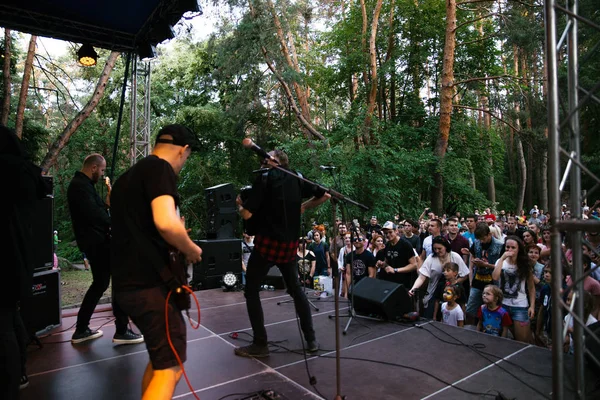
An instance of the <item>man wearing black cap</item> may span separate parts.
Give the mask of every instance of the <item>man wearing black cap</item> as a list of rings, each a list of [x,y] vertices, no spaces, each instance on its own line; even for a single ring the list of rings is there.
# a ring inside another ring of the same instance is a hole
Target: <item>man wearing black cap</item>
[[[142,382],[143,398],[162,399],[171,399],[176,385],[181,377],[182,369],[168,342],[166,331],[168,327],[172,344],[182,363],[186,361],[186,326],[181,313],[183,306],[174,299],[180,296],[175,293],[187,284],[169,269],[169,250],[174,248],[184,255],[188,262],[196,263],[201,260],[202,250],[189,238],[183,219],[179,213],[180,200],[177,191],[177,178],[197,141],[193,133],[182,125],[167,125],[159,131],[152,154],[135,164],[115,182],[111,195],[112,215],[112,233],[111,266],[114,292],[117,303],[124,309],[143,334],[150,357]],[[170,291],[171,295],[168,307],[168,317],[165,317],[166,298]]]
[[[298,179],[278,169],[270,168],[266,182],[260,177],[254,182],[251,194],[244,202],[238,196],[237,201],[241,217],[246,220],[256,218],[259,222],[252,252],[247,265],[245,295],[248,313],[253,331],[253,343],[247,346],[235,348],[235,354],[244,357],[269,357],[267,334],[264,324],[264,317],[259,294],[261,283],[271,267],[277,265],[285,282],[288,293],[292,296],[306,342],[306,352],[316,352],[319,348],[314,332],[309,304],[299,282],[296,264],[296,251],[298,247],[298,234],[301,228],[300,224],[301,214],[307,209],[315,207],[323,203],[331,196],[323,190]],[[268,160],[269,167],[277,164],[284,168],[289,168],[288,156],[283,151],[275,150],[269,154],[277,161]],[[302,204],[302,198],[311,198]]]

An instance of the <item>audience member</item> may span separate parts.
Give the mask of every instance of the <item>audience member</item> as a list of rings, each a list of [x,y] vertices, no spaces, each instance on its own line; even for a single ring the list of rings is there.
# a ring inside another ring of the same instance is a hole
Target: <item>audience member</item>
[[[462,327],[464,326],[464,316],[463,312],[461,308],[456,301],[458,296],[457,292],[459,287],[455,286],[447,286],[444,291],[443,297],[445,302],[442,305],[442,319],[443,323],[448,325]]]
[[[400,240],[396,229],[396,225],[388,220],[384,225],[382,229],[388,241],[384,250],[378,252],[376,257],[377,261],[376,265],[379,269],[378,278],[402,284],[406,287],[411,287],[416,277],[417,264],[417,260],[412,247],[408,242]]]
[[[484,289],[482,295],[482,301],[483,303],[478,310],[478,320],[477,330],[491,335],[502,337],[507,337],[508,329],[513,323],[508,312],[502,307],[503,293],[501,289],[494,285],[487,285]]]

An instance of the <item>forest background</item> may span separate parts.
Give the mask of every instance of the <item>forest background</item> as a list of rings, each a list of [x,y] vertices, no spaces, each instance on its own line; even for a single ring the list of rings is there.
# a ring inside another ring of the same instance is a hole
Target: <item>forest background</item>
[[[252,0],[248,2],[230,0],[210,5],[223,10],[212,34],[198,41],[188,17],[177,24],[177,38],[159,48],[159,56],[151,62],[151,120],[153,135],[166,123],[183,123],[198,133],[203,147],[190,158],[180,176],[183,213],[195,239],[206,237],[206,208],[204,188],[230,182],[238,189],[252,182],[258,159],[240,144],[246,136],[267,150],[277,147],[288,152],[294,170],[371,208],[367,213],[349,205],[340,212],[346,220],[377,215],[380,220],[419,216],[426,206],[440,213],[469,212],[487,207],[516,211],[537,205],[548,210],[546,82],[542,1],[422,0]],[[16,129],[33,160],[55,179],[54,221],[63,241],[59,251],[66,258],[81,258],[75,247],[65,245],[74,239],[66,199],[67,186],[87,154],[99,152],[112,164],[126,55],[100,49],[98,65],[87,69],[74,61],[79,44],[71,44],[68,54],[56,59],[35,44],[37,38],[7,29],[0,45],[3,69],[0,85],[3,99],[0,122]],[[581,111],[583,161],[596,175],[600,175],[598,128],[600,123],[599,103],[588,103]],[[590,88],[600,75],[600,32],[581,26],[579,83]],[[128,93],[115,162],[115,179],[130,166],[130,97]],[[579,1],[579,14],[600,25],[595,0]],[[331,204],[308,213],[304,223],[331,221]],[[560,57],[561,101],[566,101],[566,56],[563,48]],[[319,165],[336,165],[335,177],[319,169]],[[584,177],[583,189],[593,185]]]

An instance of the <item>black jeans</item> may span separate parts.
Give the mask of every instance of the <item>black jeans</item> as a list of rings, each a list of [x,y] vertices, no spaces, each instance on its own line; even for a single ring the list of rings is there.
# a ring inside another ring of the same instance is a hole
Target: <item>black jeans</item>
[[[85,253],[90,265],[93,281],[84,298],[78,314],[76,329],[79,333],[88,329],[91,317],[98,302],[108,287],[110,282],[110,248],[108,244],[102,244],[92,248],[86,248]],[[112,296],[112,300],[113,313],[116,319],[115,324],[117,333],[122,334],[126,332],[128,323],[128,316],[118,305],[114,300],[114,296]]]
[[[261,285],[270,268],[275,264],[263,258],[257,251],[253,251],[248,262],[246,274],[246,278],[245,295],[248,313],[253,331],[253,343],[263,346],[268,344],[267,333],[264,324],[264,316],[259,294]],[[296,311],[299,317],[302,330],[306,341],[316,340],[312,322],[312,317],[308,301],[300,285],[296,263],[293,261],[283,265],[278,265],[285,283],[288,293],[293,298]]]

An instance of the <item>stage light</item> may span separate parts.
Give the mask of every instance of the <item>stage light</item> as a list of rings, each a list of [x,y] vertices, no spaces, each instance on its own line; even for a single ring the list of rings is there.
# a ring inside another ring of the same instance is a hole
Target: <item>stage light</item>
[[[89,44],[83,44],[80,48],[77,53],[79,63],[85,66],[92,66],[96,65],[98,56],[93,47]]]
[[[238,282],[238,279],[236,275],[232,272],[227,272],[223,277],[223,283],[225,287],[225,290],[233,290],[236,286]]]

